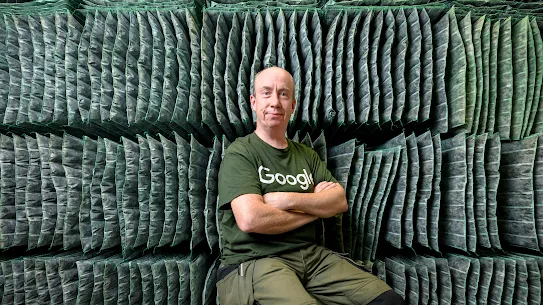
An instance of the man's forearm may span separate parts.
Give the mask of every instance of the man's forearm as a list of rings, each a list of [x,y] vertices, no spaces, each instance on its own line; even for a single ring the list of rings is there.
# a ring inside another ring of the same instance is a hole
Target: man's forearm
[[[327,218],[336,215],[345,211],[347,207],[344,191],[342,187],[335,187],[316,193],[299,193],[293,192],[275,193],[270,196],[266,195],[264,198],[265,203],[269,204],[282,210],[294,210],[306,213],[322,218]]]
[[[231,202],[237,225],[243,231],[247,233],[274,234],[281,234],[296,229],[317,219],[318,217],[308,214],[285,211],[264,203],[262,196],[253,194],[248,194],[239,197]]]

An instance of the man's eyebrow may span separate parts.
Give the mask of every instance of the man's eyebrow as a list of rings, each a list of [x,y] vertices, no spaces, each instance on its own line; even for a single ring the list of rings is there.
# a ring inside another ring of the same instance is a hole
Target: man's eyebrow
[[[272,87],[270,86],[263,86],[259,89],[262,90],[272,90]]]

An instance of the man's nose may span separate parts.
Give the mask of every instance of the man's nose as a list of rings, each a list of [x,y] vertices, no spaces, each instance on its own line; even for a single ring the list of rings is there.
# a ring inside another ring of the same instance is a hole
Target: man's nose
[[[279,97],[275,94],[272,94],[272,95],[270,99],[270,106],[274,107],[278,107],[280,105],[279,101]]]

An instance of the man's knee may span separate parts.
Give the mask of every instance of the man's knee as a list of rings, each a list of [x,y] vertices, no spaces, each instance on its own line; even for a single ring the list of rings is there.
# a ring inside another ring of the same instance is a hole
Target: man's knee
[[[393,290],[389,290],[380,295],[369,303],[367,304],[370,305],[404,305],[406,304],[403,298],[397,293]]]

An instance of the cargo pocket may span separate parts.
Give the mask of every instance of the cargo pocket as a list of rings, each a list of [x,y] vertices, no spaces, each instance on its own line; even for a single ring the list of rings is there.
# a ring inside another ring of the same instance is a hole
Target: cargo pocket
[[[251,260],[237,265],[239,266],[228,273],[229,266],[226,266],[219,269],[218,272],[224,271],[228,272],[224,277],[217,282],[217,290],[219,297],[220,305],[253,305],[255,301],[254,299],[253,284],[253,279],[255,260]]]
[[[356,267],[362,270],[363,271],[370,273],[372,273],[370,269],[361,261],[352,259],[350,257],[348,253],[341,253],[332,251],[333,253],[351,264]]]

